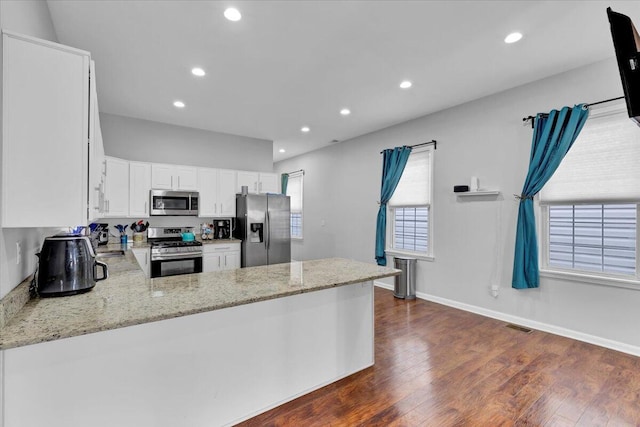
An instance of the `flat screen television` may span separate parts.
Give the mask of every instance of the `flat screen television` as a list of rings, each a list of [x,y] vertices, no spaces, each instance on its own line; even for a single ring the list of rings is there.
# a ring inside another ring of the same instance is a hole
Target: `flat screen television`
[[[612,11],[611,8],[607,8],[607,13],[610,24],[612,37],[626,102],[629,117],[640,126],[640,37],[632,21],[628,16]]]

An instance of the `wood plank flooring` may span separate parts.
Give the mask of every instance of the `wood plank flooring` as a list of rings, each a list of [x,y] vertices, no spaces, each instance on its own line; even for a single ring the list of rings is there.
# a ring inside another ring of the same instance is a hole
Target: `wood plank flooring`
[[[244,426],[617,426],[640,426],[640,358],[539,331],[529,333],[507,328],[503,322],[422,300],[406,301],[394,299],[391,291],[375,288],[375,366],[285,404],[240,424]]]

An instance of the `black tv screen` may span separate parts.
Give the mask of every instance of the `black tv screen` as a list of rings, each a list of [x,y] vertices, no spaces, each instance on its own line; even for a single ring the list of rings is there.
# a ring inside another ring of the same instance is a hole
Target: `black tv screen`
[[[612,11],[611,8],[607,8],[607,13],[610,24],[612,37],[626,102],[629,117],[634,120],[640,127],[640,37],[632,21],[628,16]]]

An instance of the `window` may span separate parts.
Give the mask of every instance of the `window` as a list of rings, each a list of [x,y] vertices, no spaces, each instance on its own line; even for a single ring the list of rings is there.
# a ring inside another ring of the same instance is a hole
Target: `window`
[[[640,129],[629,119],[623,103],[593,110],[583,129],[553,176],[540,193],[539,197],[545,229],[543,233],[542,268],[548,271],[570,272],[574,274],[638,281],[637,256],[638,248],[637,227],[640,196],[640,145]]]
[[[289,173],[286,195],[290,196],[291,236],[294,239],[303,239],[303,181],[304,171]]]
[[[427,256],[431,256],[432,250],[430,238],[431,234],[431,223],[430,219],[431,199],[432,164],[433,152],[431,148],[413,149],[399,183],[388,205],[390,213],[391,237],[388,250],[392,253],[404,253]]]
[[[548,265],[552,267],[636,276],[636,228],[637,208],[636,204],[601,204],[599,205],[558,205],[549,207],[549,256]]]

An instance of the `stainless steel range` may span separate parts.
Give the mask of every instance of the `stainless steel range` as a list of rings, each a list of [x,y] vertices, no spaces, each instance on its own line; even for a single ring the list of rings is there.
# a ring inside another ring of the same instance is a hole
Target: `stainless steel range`
[[[151,269],[150,276],[153,278],[181,274],[197,273],[202,272],[202,243],[198,241],[184,241],[182,236],[188,237],[195,236],[195,227],[150,227],[147,231],[147,239],[151,246]]]

